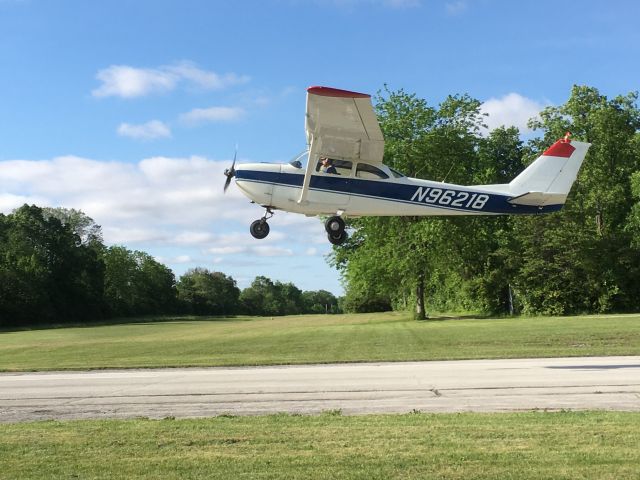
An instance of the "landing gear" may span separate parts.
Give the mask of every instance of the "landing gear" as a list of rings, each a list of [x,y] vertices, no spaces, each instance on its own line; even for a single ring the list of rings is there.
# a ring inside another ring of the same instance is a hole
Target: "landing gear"
[[[345,222],[341,217],[337,216],[332,216],[325,221],[325,228],[327,232],[329,241],[334,245],[341,245],[348,237],[348,236],[345,230]]]
[[[268,234],[270,230],[268,223],[264,219],[260,219],[253,222],[250,226],[250,232],[253,237],[257,239],[261,239],[265,238]]]
[[[273,213],[271,209],[267,208],[264,216],[260,219],[256,220],[250,224],[250,232],[253,237],[257,239],[264,239],[269,234],[270,228],[266,220],[272,217]]]
[[[339,233],[329,233],[328,236],[328,240],[334,245],[340,245],[345,242],[349,235],[345,232],[347,231],[343,231]]]

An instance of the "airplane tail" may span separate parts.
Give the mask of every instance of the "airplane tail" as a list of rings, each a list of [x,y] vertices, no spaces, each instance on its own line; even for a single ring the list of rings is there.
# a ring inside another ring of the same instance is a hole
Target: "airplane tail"
[[[591,144],[583,142],[571,141],[568,135],[563,139],[558,140],[520,174],[508,184],[508,192],[514,196],[508,201],[514,204],[542,206],[564,204],[567,196],[576,178],[582,163]]]

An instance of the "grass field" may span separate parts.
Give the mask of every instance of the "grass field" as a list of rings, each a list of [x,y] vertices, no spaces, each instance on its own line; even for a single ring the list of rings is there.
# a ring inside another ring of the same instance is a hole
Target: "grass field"
[[[250,417],[220,417],[196,420],[112,420],[0,424],[0,479],[59,478],[127,478],[376,479],[469,479],[615,479],[640,478],[640,413],[604,412],[536,412],[505,414],[429,414],[342,416],[337,411],[315,416],[277,415]],[[175,318],[149,322],[147,318],[119,324],[0,332],[0,371],[143,367],[289,364],[335,362],[640,354],[640,315],[485,319],[457,318],[418,322],[401,313],[378,314],[221,319]]]
[[[640,315],[561,317],[535,317],[484,319],[464,318],[440,319],[418,322],[403,313],[377,313],[379,314],[295,316],[268,318],[200,319],[191,318],[165,319],[155,322],[133,320],[128,323],[70,328],[54,328],[25,331],[7,331],[0,333],[0,371],[54,370],[63,369],[294,364],[310,363],[455,359],[611,355],[640,355]]]
[[[0,425],[0,479],[56,478],[271,479],[422,479],[437,478],[460,479],[638,479],[640,463],[640,414],[596,412],[531,412],[514,414],[416,414],[343,417],[335,414],[308,416],[219,417],[203,420],[159,420],[52,422]]]

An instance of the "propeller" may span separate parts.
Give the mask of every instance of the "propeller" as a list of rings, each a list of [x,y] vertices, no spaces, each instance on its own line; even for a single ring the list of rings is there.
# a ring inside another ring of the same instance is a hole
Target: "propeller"
[[[237,147],[235,152],[232,165],[230,169],[225,169],[224,174],[227,177],[225,182],[223,191],[226,192],[230,184],[231,180],[235,175],[236,172],[234,167],[235,167],[236,160],[237,154]]]

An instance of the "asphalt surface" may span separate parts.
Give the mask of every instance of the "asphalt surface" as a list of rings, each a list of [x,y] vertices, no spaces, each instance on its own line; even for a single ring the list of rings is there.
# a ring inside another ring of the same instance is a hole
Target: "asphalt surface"
[[[423,412],[503,412],[539,409],[595,409],[640,411],[640,356],[627,357],[602,357],[341,364],[242,368],[204,368],[0,374],[0,422],[17,422],[49,419],[203,417],[225,414],[250,415],[283,412],[309,414],[339,409],[344,414]]]

